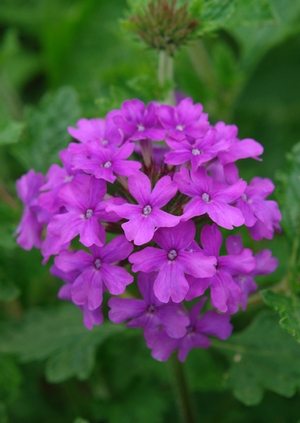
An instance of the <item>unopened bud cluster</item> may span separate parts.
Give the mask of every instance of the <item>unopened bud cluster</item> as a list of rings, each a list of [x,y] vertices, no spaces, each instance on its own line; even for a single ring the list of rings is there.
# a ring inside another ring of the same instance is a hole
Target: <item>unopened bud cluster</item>
[[[147,46],[156,50],[165,50],[169,55],[173,55],[180,47],[188,42],[192,38],[199,26],[199,21],[190,15],[188,9],[188,2],[184,3],[182,6],[177,8],[177,0],[170,1],[166,0],[153,0],[148,5],[146,9],[140,14],[134,15],[130,18],[131,28],[147,45]]]

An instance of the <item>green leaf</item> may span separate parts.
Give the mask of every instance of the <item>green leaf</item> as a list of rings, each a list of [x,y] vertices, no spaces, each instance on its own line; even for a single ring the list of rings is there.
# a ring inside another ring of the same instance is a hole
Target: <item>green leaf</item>
[[[292,0],[272,0],[272,7],[274,19],[274,24],[262,25],[258,28],[253,26],[254,22],[250,15],[243,18],[244,22],[248,18],[250,25],[236,25],[229,20],[227,28],[238,43],[240,47],[240,52],[241,68],[247,72],[251,71],[267,51],[285,40],[292,35],[299,33],[300,27],[299,23],[300,11],[300,2]],[[246,7],[254,7],[254,9],[260,5],[264,5],[265,1],[260,2],[255,0],[251,0],[247,1],[239,0],[242,10]],[[266,12],[262,11],[261,16],[266,16]],[[259,23],[265,23],[264,20]]]
[[[10,357],[0,356],[0,403],[8,404],[12,402],[18,396],[21,380],[21,376],[18,367]]]
[[[0,301],[8,301],[12,300],[16,298],[20,295],[20,291],[18,287],[11,281],[7,279],[2,269],[0,267]]]
[[[30,312],[20,326],[7,329],[3,335],[0,347],[0,351],[8,352],[17,356],[21,362],[30,362],[36,360],[47,360],[46,365],[46,376],[49,381],[55,383],[60,382],[75,376],[82,380],[88,377],[93,367],[95,357],[96,347],[111,336],[123,330],[122,325],[115,325],[108,322],[96,327],[90,331],[83,325],[82,318],[82,314],[74,305],[66,304],[55,309],[46,311],[38,310]]]
[[[200,20],[200,28],[199,32],[202,35],[212,32],[224,27],[229,18],[231,17],[235,10],[236,0],[208,0],[203,3],[202,12],[199,18]]]
[[[280,323],[281,328],[292,335],[299,344],[300,342],[300,299],[296,295],[292,294],[289,297],[277,294],[270,290],[263,290],[261,294],[266,304],[273,309],[279,312],[280,318],[279,325]]]
[[[212,345],[220,348],[230,361],[230,368],[226,376],[226,386],[232,389],[234,396],[246,405],[253,405],[257,404],[262,400],[264,392],[267,389],[285,397],[292,397],[300,386],[300,348],[288,334],[281,330],[278,324],[276,316],[272,313],[267,312],[258,316],[246,330],[233,336],[227,342],[212,341]]]
[[[15,157],[23,164],[26,169],[34,168],[37,171],[47,172],[50,165],[59,161],[58,155],[61,150],[66,148],[71,139],[66,128],[71,125],[75,125],[80,116],[80,110],[77,93],[73,88],[67,87],[62,87],[54,94],[45,96],[42,100],[39,108],[29,108],[26,113],[27,121],[27,131],[25,142],[19,143],[18,148],[13,148],[12,151]]]
[[[276,20],[272,7],[269,0],[259,0],[261,1],[253,0],[249,0],[245,1],[241,0],[237,0],[235,10],[226,25],[228,28],[238,26],[256,26],[267,23],[274,23]]]
[[[26,124],[19,122],[14,121],[10,120],[12,121],[6,121],[1,123],[0,126],[0,146],[2,146],[17,143],[20,139],[23,130]]]
[[[294,240],[295,236],[300,236],[300,141],[293,148],[290,154],[287,155],[288,163],[287,172],[279,175],[281,185],[278,196],[278,199],[281,206],[282,216],[282,225],[290,239]]]
[[[0,423],[9,423],[9,421],[6,407],[4,403],[0,402]]]
[[[221,383],[223,379],[224,369],[220,362],[215,359],[211,353],[211,350],[199,349],[193,349],[189,354],[188,358],[184,364],[188,379],[190,387],[195,391],[203,392],[208,391],[220,391],[224,390],[224,385]],[[199,371],[195,372],[196,367]]]
[[[88,423],[90,422],[80,417],[77,417],[74,421],[73,423]]]

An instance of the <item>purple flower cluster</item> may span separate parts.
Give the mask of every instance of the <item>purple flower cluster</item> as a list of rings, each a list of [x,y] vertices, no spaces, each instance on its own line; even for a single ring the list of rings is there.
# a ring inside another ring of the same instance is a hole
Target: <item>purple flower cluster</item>
[[[251,139],[237,139],[237,127],[220,122],[213,126],[199,104],[194,104],[190,98],[186,98],[174,107],[153,102],[147,105],[137,99],[125,101],[120,110],[111,111],[104,119],[79,119],[76,128],[69,127],[69,133],[76,140],[60,153],[62,166],[53,163],[45,177],[31,170],[17,181],[18,194],[24,205],[24,214],[16,232],[19,245],[28,250],[34,247],[41,248],[44,264],[55,255],[51,273],[66,282],[59,292],[59,298],[73,302],[84,314],[84,323],[88,329],[103,322],[101,307],[105,291],[114,296],[108,300],[110,320],[116,323],[127,322],[128,327],[141,328],[154,358],[165,361],[174,350],[178,350],[178,359],[184,361],[191,348],[207,348],[210,344],[209,335],[225,340],[231,333],[230,315],[237,312],[239,307],[245,310],[248,296],[258,288],[253,277],[271,273],[278,265],[268,249],[255,255],[242,245],[241,235],[229,235],[225,241],[227,256],[220,253],[224,231],[245,225],[254,240],[271,239],[279,226],[281,216],[277,203],[266,199],[275,188],[270,180],[256,177],[249,184],[239,178],[236,160],[248,158],[258,160],[263,151],[262,145]],[[135,276],[139,292],[134,284]],[[78,249],[78,240],[83,249]],[[203,307],[207,310],[200,315]]]

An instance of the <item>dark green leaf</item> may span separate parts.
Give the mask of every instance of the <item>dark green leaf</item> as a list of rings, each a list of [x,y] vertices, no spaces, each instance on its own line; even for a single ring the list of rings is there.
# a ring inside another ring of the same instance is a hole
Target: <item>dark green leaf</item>
[[[190,352],[187,360],[184,365],[188,376],[189,384],[194,391],[204,392],[207,391],[220,391],[224,390],[224,385],[222,384],[224,371],[223,367],[218,360],[214,359],[213,355],[211,354],[211,350],[195,349]],[[196,367],[199,371],[195,372]],[[201,373],[201,377],[199,376]]]
[[[66,128],[71,125],[75,125],[80,116],[80,109],[77,94],[73,88],[63,87],[58,90],[55,94],[45,96],[42,101],[39,109],[31,108],[27,109],[27,132],[25,142],[19,143],[18,148],[13,148],[13,153],[18,160],[23,164],[26,169],[34,168],[37,171],[46,172],[51,164],[59,161],[58,155],[61,150],[66,148],[71,139]]]
[[[4,403],[0,402],[0,423],[9,423],[7,411],[6,407]]]
[[[20,291],[18,287],[11,281],[6,278],[5,274],[1,268],[0,269],[0,301],[8,301],[12,300],[16,298],[20,295]]]
[[[9,404],[18,396],[20,383],[21,383],[21,376],[19,370],[17,366],[11,358],[3,356],[0,356],[0,403]]]
[[[293,241],[296,236],[300,237],[300,142],[293,147],[292,152],[288,156],[288,168],[286,173],[281,173],[279,177],[281,182],[281,185],[278,197],[281,206],[282,216],[282,224],[290,239]]]
[[[263,313],[257,317],[247,329],[241,333],[234,335],[226,342],[214,341],[211,343],[222,350],[226,354],[230,361],[231,366],[226,376],[226,385],[232,389],[234,396],[246,405],[254,405],[259,403],[263,397],[264,390],[268,389],[280,395],[287,397],[292,397],[300,386],[300,348],[288,334],[282,331],[278,325],[277,319],[275,315],[271,313]]]
[[[280,323],[281,328],[292,335],[299,344],[300,342],[300,299],[296,295],[292,294],[289,297],[277,294],[270,290],[265,290],[261,292],[262,296],[267,305],[273,309],[279,312],[280,318],[279,325]]]
[[[122,326],[109,323],[105,323],[97,327],[90,331],[85,328],[82,321],[82,314],[77,308],[72,305],[66,304],[54,310],[43,311],[39,310],[29,313],[24,321],[19,327],[11,328],[3,335],[0,350],[14,354],[23,362],[30,362],[34,360],[42,360],[47,359],[46,368],[46,375],[48,380],[52,382],[60,382],[74,376],[83,379],[87,378],[93,367],[96,346],[102,343],[109,337],[123,330]]]
[[[80,417],[77,417],[74,421],[73,423],[90,423],[88,421]]]

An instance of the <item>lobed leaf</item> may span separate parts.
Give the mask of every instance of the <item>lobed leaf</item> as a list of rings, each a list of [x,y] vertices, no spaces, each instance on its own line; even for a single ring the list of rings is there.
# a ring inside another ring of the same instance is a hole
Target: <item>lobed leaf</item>
[[[300,301],[299,297],[292,293],[289,297],[275,293],[271,290],[263,290],[261,294],[266,304],[271,308],[279,312],[280,318],[279,324],[281,328],[292,335],[299,344],[300,342]]]
[[[18,147],[11,149],[14,155],[26,169],[34,168],[37,172],[41,171],[45,173],[49,169],[50,165],[59,161],[58,155],[61,150],[66,148],[71,139],[67,131],[67,127],[76,123],[80,116],[80,109],[77,94],[73,88],[67,87],[62,87],[54,94],[45,96],[42,100],[40,107],[37,109],[32,107],[27,109],[27,129],[24,143],[19,143]]]
[[[2,336],[2,342],[0,348],[1,352],[13,354],[22,362],[30,362],[36,360],[47,360],[46,365],[46,376],[48,381],[56,383],[63,381],[75,376],[82,380],[88,377],[93,367],[94,363],[96,348],[99,344],[103,343],[107,338],[123,330],[122,326],[113,324],[106,322],[90,331],[86,329],[82,322],[82,313],[75,307],[69,304],[65,304],[53,310],[37,310],[29,312],[23,322],[18,326],[7,329]]]
[[[270,390],[285,397],[292,397],[300,386],[300,348],[289,335],[282,331],[278,325],[276,316],[272,313],[266,312],[257,316],[250,326],[244,331],[232,336],[227,342],[212,341],[212,345],[220,348],[230,361],[230,368],[226,376],[226,386],[232,389],[234,396],[246,405],[254,405],[259,403],[263,399],[264,390]]]
[[[293,147],[291,153],[287,155],[288,163],[288,167],[286,173],[280,174],[281,187],[279,192],[278,199],[281,207],[282,215],[282,225],[290,239],[294,240],[295,236],[300,237],[300,142]]]

